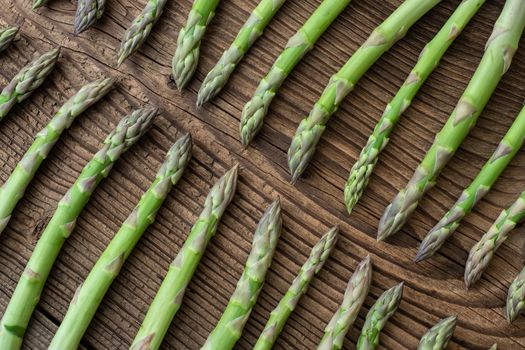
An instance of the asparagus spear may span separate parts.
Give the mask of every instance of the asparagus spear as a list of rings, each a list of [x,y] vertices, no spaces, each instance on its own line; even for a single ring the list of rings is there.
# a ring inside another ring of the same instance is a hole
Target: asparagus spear
[[[400,284],[384,292],[379,298],[368,313],[357,344],[356,350],[373,350],[379,345],[379,336],[381,331],[390,317],[396,312],[402,297],[403,283]]]
[[[22,198],[27,187],[34,176],[39,166],[49,153],[54,145],[58,140],[63,131],[71,125],[75,118],[90,106],[107,94],[113,85],[113,80],[109,79],[99,79],[84,86],[62,106],[45,128],[38,133],[33,143],[16,167],[11,175],[0,189],[0,233],[4,230],[18,201]]]
[[[159,289],[133,342],[131,349],[136,350],[144,349],[155,350],[159,348],[173,318],[181,306],[186,289],[206,249],[208,243],[215,233],[219,222],[224,212],[234,196],[236,188],[238,169],[237,164],[223,176],[212,188],[206,199],[203,210],[192,228],[186,241],[173,262],[170,266],[166,276]]]
[[[507,299],[506,308],[507,318],[510,324],[522,313],[525,308],[525,267],[518,275],[512,283],[509,289]]]
[[[134,112],[128,117],[122,120],[112,133],[107,137],[102,148],[85,167],[74,184],[58,204],[56,211],[44,230],[22,275],[0,323],[0,349],[16,350],[21,347],[24,334],[33,312],[38,302],[48,276],[64,242],[74,230],[77,218],[88,201],[93,191],[104,178],[108,175],[115,161],[147,131],[158,110],[151,108],[145,108]]]
[[[493,32],[487,43],[485,53],[475,73],[452,114],[442,129],[436,136],[433,144],[406,187],[401,191],[387,208],[380,222],[378,232],[378,240],[383,240],[397,232],[401,228],[426,192],[433,186],[440,172],[459,147],[463,140],[474,125],[500,80],[510,66],[513,55],[517,48],[525,23],[525,3],[521,0],[508,0],[505,4],[504,8],[494,27]]]
[[[490,189],[521,147],[525,139],[525,109],[524,107],[496,149],[491,157],[486,163],[478,175],[464,191],[453,207],[449,210],[439,222],[426,236],[421,245],[415,260],[417,262],[428,258],[434,254],[443,244],[448,237],[454,233],[461,221],[483,197]]]
[[[285,0],[261,0],[241,29],[231,46],[225,51],[219,61],[207,75],[200,88],[197,99],[197,105],[201,106],[219,93],[226,84],[230,76],[236,67],[250,48],[263,33],[264,28],[266,27],[281,7]]]
[[[296,307],[300,299],[306,292],[310,283],[314,277],[322,268],[336,244],[338,235],[338,227],[334,227],[323,236],[313,248],[308,259],[302,267],[289,289],[283,297],[276,308],[271,312],[270,317],[253,350],[268,350],[272,348],[289,317]]]
[[[346,206],[349,214],[358,201],[367,185],[370,176],[378,160],[380,153],[388,143],[390,134],[403,113],[410,105],[412,101],[431,73],[438,65],[441,59],[449,47],[466,26],[485,0],[464,0],[437,34],[425,47],[421,53],[417,63],[412,70],[396,95],[386,107],[382,116],[368,140],[357,161],[352,168],[345,188],[344,197]]]
[[[367,40],[332,78],[307,118],[302,120],[292,140],[288,153],[288,163],[293,184],[307,167],[314,154],[316,146],[323,133],[330,118],[336,111],[344,98],[348,95],[359,80],[376,61],[395,43],[404,36],[410,27],[429,10],[442,0],[405,0],[382,24],[375,29]]]
[[[15,104],[21,102],[30,96],[32,92],[40,86],[51,72],[55,66],[59,56],[60,49],[56,48],[46,53],[32,61],[24,67],[20,71],[2,91],[0,94],[0,121],[4,118]]]
[[[503,243],[507,239],[509,234],[522,219],[525,218],[525,192],[523,192],[513,204],[508,208],[503,210],[495,222],[490,228],[482,237],[479,242],[474,245],[469,254],[466,265],[464,277],[466,286],[469,287],[479,280],[491,261],[496,251]]]
[[[172,62],[172,73],[179,90],[185,88],[197,68],[200,52],[200,44],[208,25],[214,16],[216,8],[220,0],[194,0],[186,25],[180,30],[177,42],[177,47]]]
[[[316,350],[338,350],[342,349],[345,336],[350,328],[354,323],[359,313],[359,311],[368,293],[372,278],[372,268],[369,255],[358,265],[355,271],[349,282],[341,305],[328,324],[324,331],[324,335]]]
[[[18,32],[19,28],[15,27],[5,27],[7,28],[0,29],[0,52],[5,50],[6,48],[10,46],[15,37]]]
[[[49,350],[74,350],[78,348],[81,340],[104,296],[114,280],[118,275],[122,266],[149,225],[154,222],[156,214],[172,188],[180,179],[191,157],[191,139],[188,133],[176,142],[169,151],[150,188],[146,191],[133,211],[104,251],[84,281],[78,288],[66,314],[51,343]]]
[[[78,0],[76,13],[74,27],[74,33],[78,34],[89,28],[91,26],[99,19],[102,17],[105,8],[105,4],[106,0]]]
[[[149,35],[153,27],[160,17],[167,0],[149,0],[145,7],[139,16],[134,19],[129,29],[124,34],[118,55],[118,66],[120,66],[126,58],[135,52],[143,43]]]
[[[457,321],[457,317],[452,316],[442,320],[430,329],[422,338],[418,346],[418,350],[442,350],[446,349],[449,341],[452,336],[456,326]]]
[[[215,328],[208,337],[202,349],[211,350],[219,349],[226,350],[232,349],[240,337],[252,310],[256,303],[259,294],[264,284],[266,274],[271,264],[281,231],[282,222],[281,215],[281,207],[278,199],[268,208],[260,220],[254,235],[252,249],[246,263],[244,271],[237,284],[237,286],[221,318]]]
[[[303,25],[289,40],[284,50],[275,61],[272,67],[265,77],[260,82],[251,100],[245,105],[241,116],[240,131],[241,141],[243,145],[248,145],[262,127],[266,115],[273,99],[281,85],[294,68],[304,56],[308,52],[312,49],[319,38],[352,0],[324,0]]]

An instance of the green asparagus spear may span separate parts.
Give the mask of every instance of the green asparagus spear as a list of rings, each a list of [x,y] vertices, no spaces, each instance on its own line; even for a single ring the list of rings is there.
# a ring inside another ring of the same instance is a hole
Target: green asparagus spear
[[[167,0],[149,0],[145,7],[139,16],[134,19],[129,29],[124,34],[118,55],[118,67],[122,64],[124,60],[136,51],[140,47],[150,34],[153,27],[160,17]]]
[[[221,318],[215,328],[208,337],[202,349],[211,350],[228,350],[232,349],[242,334],[244,327],[257,300],[259,294],[264,284],[266,274],[271,264],[281,231],[282,222],[281,215],[281,207],[278,199],[269,207],[261,218],[253,238],[253,243],[251,252],[247,260],[244,271],[237,284],[237,286]]]
[[[342,349],[345,336],[350,328],[354,323],[359,313],[359,311],[368,293],[372,278],[372,267],[370,261],[369,255],[359,264],[349,282],[341,305],[328,324],[324,331],[324,335],[316,350],[338,350]]]
[[[48,276],[64,242],[74,230],[77,218],[100,182],[109,174],[114,162],[147,131],[158,110],[151,108],[134,111],[129,117],[122,120],[116,128],[106,139],[103,147],[84,168],[76,181],[58,204],[56,211],[44,230],[22,275],[0,323],[0,349],[16,350],[21,347],[24,334],[32,314],[38,302]],[[107,80],[106,85],[111,84]]]
[[[208,25],[214,16],[216,8],[220,0],[194,0],[186,25],[180,30],[177,42],[177,47],[172,62],[172,73],[179,90],[184,89],[192,77],[197,67],[200,53],[200,47],[201,41],[206,31]]]
[[[318,243],[314,246],[308,259],[302,267],[289,289],[283,297],[276,308],[271,312],[270,317],[253,350],[270,350],[273,346],[289,317],[296,307],[300,299],[306,292],[310,283],[314,277],[322,268],[336,244],[338,233],[338,227],[334,227],[320,239]]]
[[[21,102],[30,96],[32,92],[38,88],[44,81],[54,68],[59,56],[60,49],[56,48],[46,53],[32,61],[24,67],[22,69],[0,93],[0,121],[4,118],[15,104]]]
[[[430,329],[422,338],[418,346],[418,350],[442,350],[446,349],[449,341],[452,336],[456,326],[457,321],[457,317],[452,316],[442,320]]]
[[[32,7],[33,10],[35,10],[44,5],[49,1],[47,0],[33,0]]]
[[[243,145],[248,145],[262,127],[266,115],[273,99],[281,85],[294,68],[305,55],[312,49],[319,38],[352,0],[324,0],[303,25],[289,40],[284,50],[276,60],[268,73],[260,82],[251,100],[245,105],[241,115],[240,132],[241,141]]]
[[[169,151],[163,164],[157,174],[156,178],[149,189],[144,194],[138,204],[104,251],[84,281],[78,288],[66,314],[48,350],[77,350],[81,340],[108,289],[119,273],[121,268],[149,225],[154,222],[156,214],[172,188],[180,179],[191,157],[191,139],[188,133],[176,142]]]
[[[415,259],[416,262],[429,258],[440,248],[448,237],[454,233],[461,221],[483,197],[490,189],[521,147],[525,139],[525,109],[524,107],[496,149],[491,157],[486,163],[480,172],[468,187],[462,193],[460,197],[454,205],[444,216],[439,222],[427,235],[421,244],[419,251]]]
[[[105,8],[105,4],[106,0],[78,0],[76,13],[74,25],[74,33],[79,34],[93,25],[96,21],[102,17]]]
[[[165,278],[160,287],[133,342],[131,349],[136,350],[146,349],[155,350],[159,348],[173,318],[181,306],[186,289],[206,249],[208,243],[215,233],[219,222],[224,212],[234,196],[236,188],[238,169],[237,164],[229,171],[214,185],[205,201],[204,208],[190,232],[189,236],[173,262],[170,266]]]
[[[525,218],[525,192],[523,192],[513,204],[508,208],[503,210],[495,222],[483,236],[478,243],[474,245],[469,254],[466,265],[464,277],[466,286],[469,287],[479,280],[491,261],[496,251],[506,240],[509,234],[522,219]]]
[[[436,136],[433,144],[406,187],[401,191],[387,208],[380,222],[378,232],[378,240],[383,240],[397,232],[401,228],[426,192],[433,186],[440,172],[459,147],[463,140],[474,125],[500,80],[510,66],[513,55],[517,48],[525,23],[525,3],[521,0],[508,0],[505,4],[504,8],[487,43],[485,53],[475,73],[452,114],[442,129]]]
[[[0,52],[5,50],[6,48],[10,46],[18,32],[19,28],[15,27],[8,27],[6,28],[0,29]]]
[[[510,324],[522,313],[525,308],[525,267],[518,275],[512,283],[509,289],[507,299],[506,308],[507,318]]]
[[[438,66],[441,59],[449,47],[466,26],[485,0],[464,0],[433,39],[427,44],[421,53],[417,63],[408,76],[403,85],[387,106],[382,116],[368,140],[357,161],[352,168],[345,189],[344,196],[347,209],[350,214],[362,194],[368,183],[369,178],[378,160],[380,153],[388,143],[390,134],[403,113],[407,109],[418,92],[434,69]]]
[[[207,75],[200,88],[197,99],[197,105],[201,106],[219,93],[225,85],[236,67],[250,48],[263,33],[264,28],[266,27],[281,7],[285,0],[261,0],[241,29],[231,46],[225,51],[219,61]]]
[[[314,154],[316,146],[323,133],[330,118],[336,111],[344,98],[348,95],[359,80],[377,60],[399,40],[403,37],[412,25],[427,12],[442,0],[405,0],[382,24],[375,29],[367,40],[332,78],[307,118],[302,120],[292,140],[288,153],[288,163],[293,184],[307,167]]]
[[[379,298],[368,313],[357,344],[356,350],[373,350],[379,345],[379,336],[381,331],[390,317],[395,313],[401,301],[403,288],[403,283],[400,284],[384,292]]]
[[[49,153],[54,145],[58,140],[63,131],[71,125],[75,118],[90,106],[107,94],[113,85],[113,80],[109,79],[100,79],[84,86],[60,108],[53,118],[45,128],[38,133],[33,143],[16,167],[8,179],[0,189],[0,233],[4,230],[18,201],[22,198],[27,187],[34,176],[39,166]]]

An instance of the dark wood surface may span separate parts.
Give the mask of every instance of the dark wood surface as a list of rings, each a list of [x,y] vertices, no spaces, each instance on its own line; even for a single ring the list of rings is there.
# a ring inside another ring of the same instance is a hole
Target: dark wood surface
[[[83,340],[83,347],[97,349],[128,349],[170,262],[182,245],[212,183],[236,161],[242,166],[238,191],[204,257],[189,288],[183,308],[175,318],[163,345],[167,349],[198,349],[213,328],[234,289],[250,247],[253,229],[265,208],[278,195],[283,201],[284,229],[267,281],[237,349],[252,348],[269,314],[288,287],[316,240],[331,226],[340,223],[342,236],[334,253],[293,314],[277,344],[276,349],[314,349],[328,320],[340,303],[345,286],[357,263],[370,253],[375,269],[372,288],[356,323],[346,338],[345,348],[353,348],[369,307],[384,290],[403,280],[407,282],[403,302],[381,335],[381,349],[414,349],[427,328],[446,315],[457,314],[460,321],[449,349],[485,349],[497,341],[501,349],[525,349],[525,316],[509,327],[502,313],[508,287],[523,264],[523,230],[519,227],[499,251],[481,282],[467,292],[462,279],[467,252],[500,213],[525,187],[525,153],[520,152],[496,185],[435,257],[418,265],[411,263],[420,241],[480,169],[521,108],[525,95],[525,45],[518,51],[513,64],[484,111],[478,123],[404,229],[387,243],[377,243],[375,237],[378,221],[386,205],[406,183],[459,98],[482,56],[483,48],[504,1],[489,0],[449,50],[395,130],[363,196],[351,217],[346,214],[341,195],[349,171],[385,106],[410,71],[425,43],[431,39],[460,1],[445,0],[429,13],[365,75],[329,124],[312,165],[296,186],[290,186],[285,154],[298,122],[308,113],[331,76],[364,41],[372,29],[400,4],[401,0],[374,1],[354,0],[293,72],[274,101],[261,134],[247,150],[242,148],[237,135],[241,109],[286,42],[321,0],[289,0],[236,71],[226,89],[213,102],[200,109],[195,108],[196,93],[204,77],[255,6],[256,0],[222,0],[203,42],[199,68],[188,89],[179,94],[168,77],[177,34],[190,9],[191,0],[170,1],[146,45],[120,68],[116,68],[116,49],[125,30],[147,1],[108,0],[104,17],[92,28],[77,37],[71,34],[76,5],[74,1],[51,0],[49,6],[33,13],[30,0],[0,0],[1,23],[21,25],[21,38],[0,57],[0,85],[4,84],[34,56],[60,44],[63,48],[58,68],[31,98],[13,109],[0,128],[0,181],[5,181],[35,136],[65,99],[86,82],[106,74],[120,79],[117,89],[75,121],[43,164],[0,239],[0,314],[5,308],[41,230],[60,199],[113,126],[129,111],[148,102],[164,108],[153,129],[117,163],[111,174],[95,192],[58,258],[26,335],[25,349],[44,349],[48,345],[76,289],[152,179],[168,147],[182,132],[190,131],[194,139],[194,157],[182,179],[161,209],[156,223],[149,228],[105,298]]]

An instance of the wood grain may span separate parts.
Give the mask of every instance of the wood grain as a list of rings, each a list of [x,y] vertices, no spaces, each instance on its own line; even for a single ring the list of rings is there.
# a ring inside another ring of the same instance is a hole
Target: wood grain
[[[147,1],[109,0],[102,20],[80,36],[71,35],[76,3],[64,0],[51,0],[49,6],[33,13],[29,0],[0,0],[0,18],[4,23],[21,25],[21,36],[14,46],[0,55],[0,85],[4,85],[33,56],[60,44],[64,50],[57,69],[30,99],[15,107],[0,128],[0,179],[4,182],[35,136],[65,99],[86,82],[104,75],[119,77],[119,88],[76,120],[44,163],[0,240],[0,313],[5,308],[41,230],[60,199],[113,126],[130,110],[149,102],[165,110],[151,131],[117,163],[109,178],[102,183],[81,216],[76,229],[59,256],[29,328],[24,346],[28,349],[46,349],[67,308],[74,291],[148,186],[170,144],[183,132],[191,131],[195,142],[193,161],[161,210],[156,223],[147,231],[105,298],[82,342],[89,349],[128,349],[169,264],[182,245],[211,185],[236,161],[242,165],[239,190],[206,253],[163,345],[167,349],[199,349],[219,318],[242,271],[256,223],[269,202],[281,195],[284,212],[284,230],[268,279],[237,349],[251,349],[268,317],[319,237],[331,226],[340,223],[342,236],[334,253],[287,324],[275,349],[314,349],[325,326],[341,300],[345,285],[358,262],[369,253],[376,268],[372,288],[355,326],[346,337],[345,347],[353,349],[368,309],[383,291],[402,280],[407,281],[402,305],[381,336],[381,349],[414,349],[425,330],[446,315],[457,314],[460,321],[449,349],[485,349],[497,341],[501,349],[525,349],[525,316],[509,327],[502,312],[508,287],[524,263],[523,229],[519,228],[498,253],[481,282],[467,292],[461,280],[468,251],[499,214],[525,187],[525,154],[521,151],[492,190],[433,259],[415,266],[411,261],[423,236],[447,210],[480,169],[521,108],[525,94],[525,45],[518,51],[513,64],[475,127],[403,231],[384,244],[374,240],[378,221],[388,203],[406,183],[459,98],[482,55],[483,48],[504,1],[489,0],[449,50],[395,130],[364,195],[351,217],[346,214],[341,195],[349,170],[386,105],[413,66],[423,45],[432,38],[460,1],[445,0],[429,13],[367,73],[330,122],[312,164],[295,188],[289,184],[285,154],[298,122],[308,113],[331,76],[364,41],[372,29],[400,4],[401,0],[372,1],[354,0],[287,80],[273,104],[263,130],[250,148],[244,150],[237,137],[241,109],[288,40],[321,0],[289,0],[237,70],[225,90],[213,102],[200,109],[195,108],[196,93],[203,79],[258,1],[254,0],[223,0],[203,42],[201,62],[189,89],[179,94],[169,77],[171,57],[175,49],[177,34],[190,9],[191,0],[168,2],[165,12],[145,45],[120,68],[116,68],[117,47],[125,30]]]

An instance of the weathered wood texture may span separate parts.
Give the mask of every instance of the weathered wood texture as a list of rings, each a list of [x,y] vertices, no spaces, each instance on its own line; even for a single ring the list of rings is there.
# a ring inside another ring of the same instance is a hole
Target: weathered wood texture
[[[476,67],[504,0],[488,1],[446,55],[396,129],[372,177],[370,185],[351,217],[346,214],[342,200],[342,189],[348,173],[384,107],[405,78],[425,43],[430,40],[460,1],[446,0],[414,26],[413,30],[372,68],[331,121],[312,164],[295,188],[289,184],[285,153],[298,122],[307,114],[329,79],[384,18],[400,4],[401,0],[376,1],[354,0],[287,80],[273,104],[262,133],[248,150],[237,141],[240,110],[289,38],[321,0],[289,0],[233,76],[224,93],[200,110],[195,107],[196,92],[205,75],[232,40],[257,0],[223,0],[203,42],[200,66],[188,90],[178,93],[168,77],[177,34],[190,9],[191,1],[170,1],[146,45],[120,68],[116,68],[116,51],[122,34],[146,1],[109,0],[104,16],[94,27],[76,38],[71,34],[76,3],[63,0],[52,0],[48,7],[32,13],[30,0],[0,0],[0,21],[22,25],[21,39],[0,56],[0,82],[3,86],[33,55],[60,44],[63,48],[58,68],[31,99],[14,108],[0,128],[1,182],[6,179],[36,134],[61,103],[85,82],[101,75],[120,77],[119,88],[78,119],[65,134],[41,168],[0,241],[0,313],[5,308],[41,230],[59,200],[112,127],[128,111],[149,101],[165,109],[148,135],[119,160],[110,176],[97,190],[59,256],[24,341],[26,349],[43,349],[48,345],[76,289],[152,179],[169,145],[184,131],[191,131],[195,142],[194,159],[160,212],[157,221],[145,234],[103,302],[83,341],[84,347],[98,349],[127,349],[170,263],[186,237],[212,183],[236,161],[242,165],[239,189],[189,288],[184,306],[174,320],[164,344],[166,349],[198,349],[219,318],[240,275],[259,216],[274,198],[281,195],[284,208],[284,230],[267,282],[237,349],[251,349],[270,313],[304,261],[312,245],[331,225],[341,224],[342,237],[334,253],[288,323],[277,345],[277,349],[314,349],[325,326],[341,300],[345,285],[357,263],[371,253],[375,269],[372,291],[344,345],[353,348],[367,311],[381,292],[403,280],[407,281],[402,306],[381,335],[381,349],[414,349],[425,330],[443,316],[458,314],[459,324],[449,349],[485,349],[496,341],[502,349],[525,348],[525,317],[509,327],[502,312],[508,286],[523,264],[523,229],[519,229],[498,252],[484,279],[468,292],[462,284],[463,268],[470,247],[525,186],[525,153],[521,152],[488,195],[434,258],[417,266],[411,262],[420,241],[480,169],[520,109],[525,96],[525,45],[519,50],[513,64],[476,126],[404,230],[386,243],[375,242],[376,225],[386,205],[405,184],[453,108]]]

